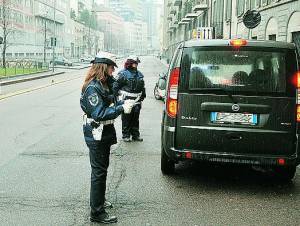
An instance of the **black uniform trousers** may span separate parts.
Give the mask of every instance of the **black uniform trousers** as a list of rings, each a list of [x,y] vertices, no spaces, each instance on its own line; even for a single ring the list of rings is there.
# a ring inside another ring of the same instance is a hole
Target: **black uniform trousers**
[[[105,199],[106,185],[107,171],[109,164],[110,149],[111,145],[110,143],[101,141],[85,141],[89,149],[89,153],[91,169],[91,182],[90,197],[91,215],[96,216],[101,213],[105,212],[104,205]]]
[[[136,104],[132,109],[131,113],[129,114],[122,113],[122,132],[123,138],[130,138],[131,135],[133,139],[136,138],[140,136],[139,127],[139,117],[141,108],[141,104]]]

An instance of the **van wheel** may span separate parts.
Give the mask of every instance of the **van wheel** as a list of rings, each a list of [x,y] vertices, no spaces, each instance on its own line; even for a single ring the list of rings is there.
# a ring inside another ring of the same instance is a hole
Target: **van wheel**
[[[162,173],[166,175],[173,174],[175,171],[175,162],[168,157],[163,149],[161,151],[161,169]]]
[[[156,100],[160,100],[161,98],[158,92],[158,85],[156,84],[154,88],[154,96]]]
[[[296,166],[291,166],[287,167],[276,167],[274,170],[275,174],[276,172],[276,177],[281,180],[288,181],[292,180],[294,178],[296,171]]]

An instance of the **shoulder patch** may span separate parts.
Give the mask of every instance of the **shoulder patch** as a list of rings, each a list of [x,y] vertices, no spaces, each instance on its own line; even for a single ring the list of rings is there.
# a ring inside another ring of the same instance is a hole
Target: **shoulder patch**
[[[93,106],[96,106],[99,102],[99,98],[97,94],[98,93],[94,93],[88,96],[89,103]]]

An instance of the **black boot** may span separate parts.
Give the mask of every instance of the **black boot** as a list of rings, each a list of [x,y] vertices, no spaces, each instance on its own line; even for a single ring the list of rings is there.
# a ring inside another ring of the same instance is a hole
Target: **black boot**
[[[104,212],[96,216],[92,215],[91,214],[90,221],[92,222],[105,223],[103,224],[116,223],[117,221],[117,217],[115,216],[111,216],[106,212]]]
[[[104,208],[113,208],[113,206],[111,202],[107,201],[105,201],[104,204]]]
[[[130,137],[124,137],[123,140],[125,142],[131,142]]]
[[[143,138],[139,137],[132,137],[132,141],[142,142],[143,140]]]

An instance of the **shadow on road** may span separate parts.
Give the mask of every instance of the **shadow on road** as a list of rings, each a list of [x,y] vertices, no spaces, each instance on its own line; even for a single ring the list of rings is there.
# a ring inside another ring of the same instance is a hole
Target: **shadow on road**
[[[199,162],[182,162],[176,166],[176,173],[168,178],[171,178],[178,182],[179,186],[187,184],[194,187],[201,187],[201,191],[205,187],[210,190],[218,190],[221,188],[226,191],[239,191],[243,190],[247,193],[255,191],[255,194],[260,194],[273,193],[285,195],[288,194],[299,193],[296,184],[296,179],[288,182],[279,180],[272,170],[253,169],[250,167],[238,165],[230,165],[210,164]]]

